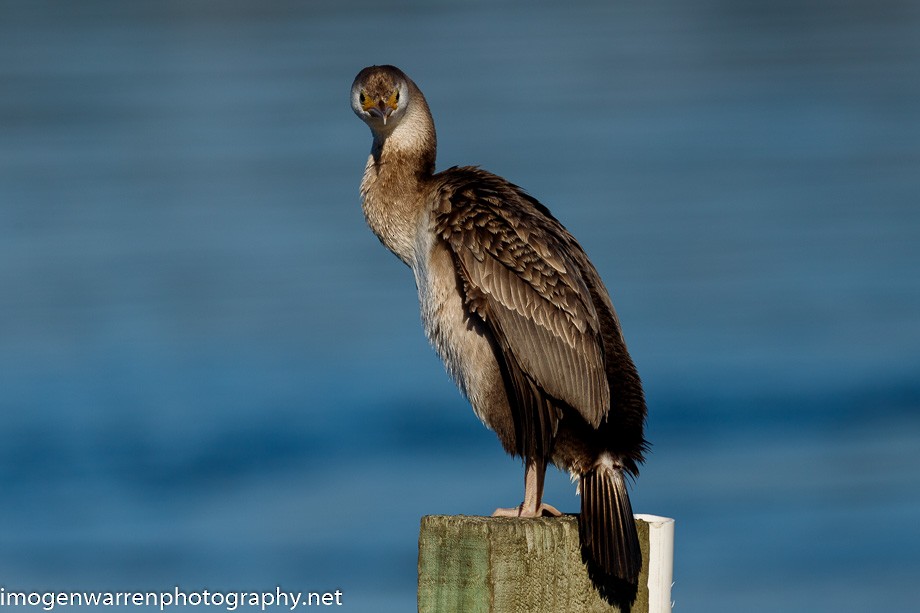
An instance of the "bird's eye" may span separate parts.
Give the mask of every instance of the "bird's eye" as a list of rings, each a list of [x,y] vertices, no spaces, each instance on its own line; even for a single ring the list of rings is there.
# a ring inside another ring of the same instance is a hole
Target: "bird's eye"
[[[395,90],[394,97],[396,102],[399,102],[400,96],[399,89]]]
[[[361,93],[360,91],[359,99],[360,103],[364,103],[366,99],[366,97],[363,91]]]

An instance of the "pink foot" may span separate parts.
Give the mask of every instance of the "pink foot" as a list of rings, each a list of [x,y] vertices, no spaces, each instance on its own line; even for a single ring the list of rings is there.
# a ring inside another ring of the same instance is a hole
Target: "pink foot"
[[[559,517],[563,514],[553,506],[544,503],[537,509],[525,509],[523,504],[513,508],[499,508],[494,511],[492,517]]]

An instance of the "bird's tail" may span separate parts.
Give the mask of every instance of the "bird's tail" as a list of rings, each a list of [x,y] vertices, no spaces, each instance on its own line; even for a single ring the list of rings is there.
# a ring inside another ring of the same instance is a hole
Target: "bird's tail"
[[[592,581],[600,593],[608,602],[619,606],[621,610],[628,611],[637,594],[639,575],[642,563],[642,555],[627,489],[626,480],[623,469],[602,462],[581,476],[581,512],[579,516],[579,527],[582,555]]]

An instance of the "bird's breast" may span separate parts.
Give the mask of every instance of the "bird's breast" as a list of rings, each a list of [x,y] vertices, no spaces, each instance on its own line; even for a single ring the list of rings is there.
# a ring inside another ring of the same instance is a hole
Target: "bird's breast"
[[[510,410],[505,392],[501,374],[487,330],[467,313],[452,259],[446,248],[438,242],[432,233],[425,233],[417,246],[417,265],[413,267],[418,291],[422,323],[427,337],[441,358],[448,372],[470,402],[476,415],[488,426],[497,430],[501,417]]]

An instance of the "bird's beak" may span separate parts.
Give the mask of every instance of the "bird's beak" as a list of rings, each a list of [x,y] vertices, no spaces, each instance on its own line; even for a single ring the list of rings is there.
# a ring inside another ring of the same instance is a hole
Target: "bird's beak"
[[[372,116],[381,118],[385,126],[389,116],[396,109],[384,100],[379,100],[376,105],[370,105],[365,110]]]
[[[377,108],[383,120],[384,125],[386,125],[387,119],[394,109],[382,100],[378,102]]]
[[[381,118],[385,126],[390,115],[397,109],[398,105],[397,95],[395,92],[388,99],[384,98],[380,98],[375,101],[369,97],[362,103],[364,111],[374,117]]]

